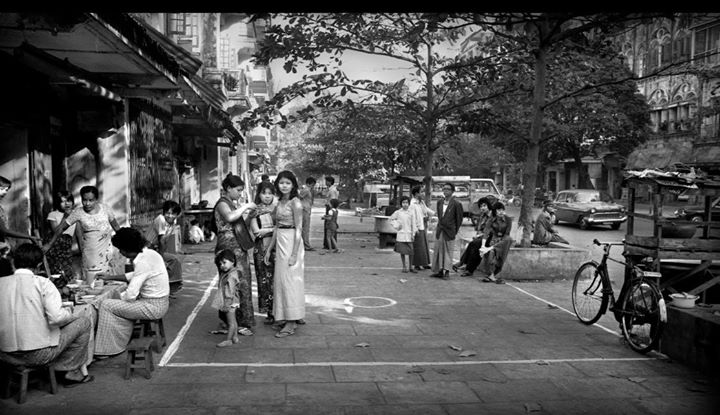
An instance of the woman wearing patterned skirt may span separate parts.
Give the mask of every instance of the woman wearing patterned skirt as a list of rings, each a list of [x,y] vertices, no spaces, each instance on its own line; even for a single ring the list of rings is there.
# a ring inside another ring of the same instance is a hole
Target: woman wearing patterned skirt
[[[273,305],[273,281],[274,263],[275,257],[274,252],[270,252],[270,264],[265,264],[264,260],[266,251],[270,244],[275,226],[273,216],[276,205],[275,200],[275,188],[273,184],[268,182],[261,182],[258,186],[255,202],[257,206],[256,215],[251,222],[251,230],[255,239],[254,260],[254,264],[257,283],[257,297],[258,308],[261,313],[266,313],[267,317],[264,324],[274,324]]]
[[[237,222],[246,220],[244,215],[256,209],[255,203],[251,202],[236,207],[235,201],[241,199],[245,186],[244,182],[238,175],[228,174],[222,182],[222,195],[216,204],[214,210],[214,215],[217,226],[217,239],[215,254],[225,249],[233,250],[237,262],[236,266],[239,272],[240,288],[242,295],[236,313],[237,322],[239,327],[239,334],[247,336],[254,335],[251,329],[255,324],[254,311],[252,299],[252,281],[247,249],[240,246],[233,227]]]

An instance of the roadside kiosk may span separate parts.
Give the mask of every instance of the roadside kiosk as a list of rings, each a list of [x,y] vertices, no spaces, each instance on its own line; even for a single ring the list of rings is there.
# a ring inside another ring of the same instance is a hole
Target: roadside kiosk
[[[652,170],[628,171],[622,184],[628,188],[628,208],[627,233],[625,237],[624,253],[628,263],[625,270],[627,279],[633,263],[648,257],[653,258],[654,270],[662,273],[660,288],[662,292],[675,293],[685,293],[699,296],[699,302],[720,304],[720,222],[714,221],[711,213],[713,200],[720,196],[720,180],[707,177],[698,177],[693,174]],[[699,221],[663,216],[663,203],[666,197],[672,194],[680,194],[688,189],[695,189],[703,203],[704,209],[704,220]],[[649,214],[636,212],[636,198],[640,192],[649,192],[652,207]],[[635,218],[642,218],[652,221],[652,235],[638,235],[636,231]]]

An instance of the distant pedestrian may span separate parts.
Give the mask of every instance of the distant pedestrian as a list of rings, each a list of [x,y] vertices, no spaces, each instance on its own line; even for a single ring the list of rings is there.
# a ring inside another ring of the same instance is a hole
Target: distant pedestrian
[[[412,198],[409,209],[414,217],[418,231],[415,236],[413,243],[414,252],[410,266],[414,266],[414,270],[430,269],[430,261],[429,250],[427,242],[427,234],[426,230],[428,221],[431,216],[435,215],[435,212],[427,207],[423,199],[422,192],[423,186],[415,186],[411,191]]]
[[[324,226],[326,238],[325,245],[329,248],[325,248],[330,252],[337,253],[341,251],[337,247],[337,240],[338,220],[339,210],[338,212],[339,200],[333,198],[330,202],[331,206],[330,210],[321,218],[325,221]]]
[[[439,219],[436,230],[436,240],[434,249],[432,269],[433,273],[431,276],[447,280],[449,277],[449,269],[452,265],[452,254],[454,247],[454,240],[462,224],[463,218],[463,211],[461,203],[454,198],[453,195],[455,188],[452,183],[444,183],[442,187],[444,198],[437,201],[437,214]]]
[[[316,250],[310,245],[310,224],[313,202],[314,204],[314,187],[316,183],[316,179],[312,177],[308,177],[305,181],[305,185],[299,190],[298,195],[301,201],[303,209],[303,221],[302,234],[305,251],[312,251]]]
[[[218,314],[224,325],[228,329],[221,329],[210,332],[216,334],[227,334],[227,339],[215,345],[218,347],[226,347],[239,342],[237,316],[242,295],[242,290],[248,290],[251,288],[246,284],[242,285],[236,265],[236,258],[232,250],[228,249],[223,249],[216,254],[215,259],[215,263],[218,269],[219,280],[217,292],[213,306],[218,309]]]
[[[327,192],[325,208],[325,215],[327,215],[329,211],[332,207],[330,202],[334,199],[339,199],[339,192],[335,183],[335,179],[331,176],[325,176],[325,182],[329,187]],[[327,244],[327,227],[325,227],[323,247],[325,249],[330,249]]]
[[[394,250],[400,254],[402,265],[402,272],[405,273],[409,272],[418,273],[412,266],[414,254],[413,241],[418,230],[416,220],[412,213],[409,209],[410,205],[410,199],[407,195],[400,198],[400,204],[401,208],[393,213],[390,218],[391,225],[397,230],[396,239]],[[405,255],[408,255],[408,266],[406,267]]]

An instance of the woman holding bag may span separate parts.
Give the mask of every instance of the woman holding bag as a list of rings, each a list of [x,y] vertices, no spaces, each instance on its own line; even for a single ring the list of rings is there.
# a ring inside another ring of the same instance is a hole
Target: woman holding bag
[[[245,187],[244,181],[238,175],[228,174],[222,182],[222,194],[214,208],[214,216],[217,226],[217,242],[215,250],[215,255],[224,249],[231,249],[235,255],[240,276],[240,289],[243,294],[237,312],[238,333],[247,336],[254,335],[251,329],[255,324],[254,311],[253,307],[251,289],[252,284],[250,267],[248,259],[248,250],[254,247],[254,242],[244,218],[256,209],[255,203],[251,202],[236,206],[236,201],[240,200]]]

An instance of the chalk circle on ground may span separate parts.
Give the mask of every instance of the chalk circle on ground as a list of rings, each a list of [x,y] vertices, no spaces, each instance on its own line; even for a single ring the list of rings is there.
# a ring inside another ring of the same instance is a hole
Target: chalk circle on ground
[[[346,305],[358,308],[380,308],[392,306],[398,303],[394,300],[384,297],[364,296],[359,297],[352,297],[344,299],[343,303]]]

